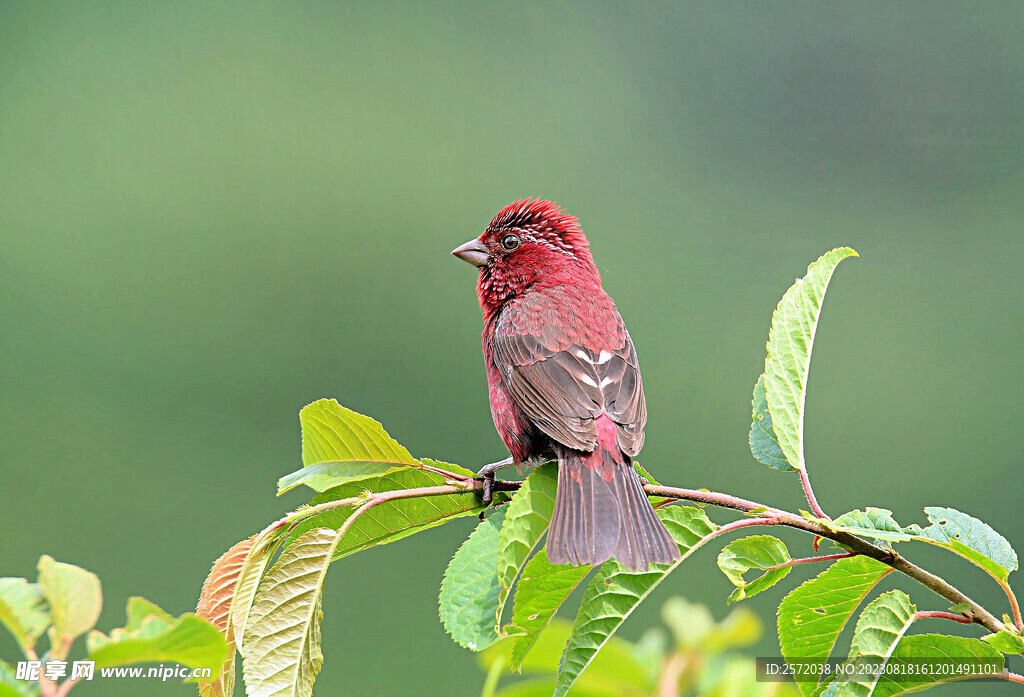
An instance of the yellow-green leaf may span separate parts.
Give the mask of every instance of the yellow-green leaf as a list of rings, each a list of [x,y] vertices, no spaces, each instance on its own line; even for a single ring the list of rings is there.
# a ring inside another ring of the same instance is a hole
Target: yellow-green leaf
[[[851,248],[839,248],[826,253],[808,267],[806,275],[797,281],[785,294],[773,314],[765,362],[764,383],[768,409],[774,432],[781,450],[790,466],[796,469],[805,469],[804,440],[804,411],[811,354],[823,299],[835,268],[845,258],[857,255]]]
[[[89,631],[95,625],[102,607],[102,594],[100,581],[96,575],[74,565],[58,562],[48,555],[43,555],[38,562],[39,583],[48,601],[52,617],[53,629],[57,641],[73,639]]]
[[[50,612],[42,588],[37,584],[29,583],[25,578],[0,578],[0,621],[8,630],[23,649],[33,647],[36,641],[51,624]]]

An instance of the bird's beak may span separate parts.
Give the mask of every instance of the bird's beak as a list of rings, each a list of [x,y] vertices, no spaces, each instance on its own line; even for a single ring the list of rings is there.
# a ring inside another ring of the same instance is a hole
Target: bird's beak
[[[458,247],[452,251],[453,255],[477,267],[482,267],[488,263],[490,256],[487,247],[476,238]]]

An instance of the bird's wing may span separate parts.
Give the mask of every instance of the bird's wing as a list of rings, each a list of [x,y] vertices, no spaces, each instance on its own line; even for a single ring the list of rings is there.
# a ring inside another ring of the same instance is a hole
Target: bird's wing
[[[604,413],[615,422],[619,446],[626,454],[635,455],[643,445],[646,410],[642,383],[635,348],[616,310],[617,340],[609,339],[607,347],[594,346],[593,339],[574,344],[571,335],[549,323],[532,331],[518,325],[514,316],[499,320],[493,340],[493,360],[515,402],[541,431],[565,446],[590,452],[597,446],[596,418]]]

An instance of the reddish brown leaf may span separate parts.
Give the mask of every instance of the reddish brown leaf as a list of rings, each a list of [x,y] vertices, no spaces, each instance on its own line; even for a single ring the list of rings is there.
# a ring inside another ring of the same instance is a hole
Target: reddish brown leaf
[[[228,641],[229,654],[218,679],[209,682],[199,683],[199,694],[203,697],[223,697],[231,694],[234,683],[234,667],[235,649],[233,639],[233,634],[230,630],[231,607],[240,573],[257,537],[254,535],[233,546],[214,562],[210,573],[204,582],[197,608],[197,614],[218,628]]]

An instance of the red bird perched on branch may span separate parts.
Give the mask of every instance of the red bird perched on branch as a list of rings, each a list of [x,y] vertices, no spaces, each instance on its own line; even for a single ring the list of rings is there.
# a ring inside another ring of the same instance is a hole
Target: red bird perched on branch
[[[558,460],[558,482],[555,506],[547,541],[548,559],[555,564],[597,564],[612,557],[631,570],[647,570],[649,563],[670,563],[680,557],[679,549],[650,504],[630,460],[643,447],[646,407],[636,352],[617,308],[605,291],[578,220],[551,201],[525,199],[502,208],[481,236],[453,250],[452,254],[480,268],[477,290],[484,316],[483,345],[493,421],[515,464],[554,458]],[[490,466],[480,473],[492,477],[495,467]]]

